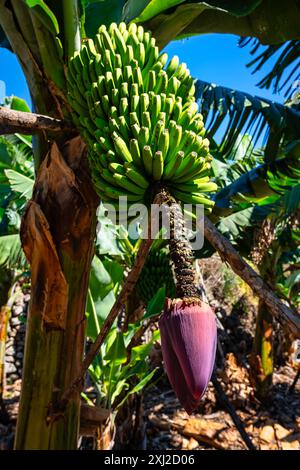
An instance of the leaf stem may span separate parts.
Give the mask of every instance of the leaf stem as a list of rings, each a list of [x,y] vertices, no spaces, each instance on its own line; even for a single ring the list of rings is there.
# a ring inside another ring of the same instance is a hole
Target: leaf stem
[[[78,0],[63,0],[64,31],[65,45],[65,50],[67,58],[74,56],[74,52],[80,50],[81,40],[80,26],[80,21],[78,5]]]

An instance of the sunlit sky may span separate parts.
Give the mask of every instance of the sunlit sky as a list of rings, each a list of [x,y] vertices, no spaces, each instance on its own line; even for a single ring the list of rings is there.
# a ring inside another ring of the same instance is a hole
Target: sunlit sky
[[[246,67],[251,58],[249,51],[249,47],[241,48],[237,47],[238,37],[233,35],[210,34],[177,41],[170,43],[166,48],[166,52],[171,56],[175,54],[179,56],[181,61],[186,62],[193,76],[200,79],[240,90],[276,101],[283,102],[283,97],[279,95],[273,95],[271,90],[262,90],[257,87],[256,84],[269,68],[252,76],[251,70]],[[13,54],[4,49],[0,49],[0,80],[5,83],[5,87],[0,82],[0,102],[4,94],[9,95],[16,95],[30,101],[29,94],[25,79],[17,60]]]

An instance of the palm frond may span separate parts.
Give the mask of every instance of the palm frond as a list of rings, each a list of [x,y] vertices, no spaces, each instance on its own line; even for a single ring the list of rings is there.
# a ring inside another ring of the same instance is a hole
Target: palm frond
[[[257,55],[252,61],[247,64],[247,67],[253,68],[252,74],[254,74],[277,57],[271,69],[257,84],[258,87],[268,89],[272,88],[274,93],[278,93],[284,90],[284,96],[289,98],[292,94],[294,89],[293,84],[300,79],[300,40],[293,40],[280,44],[265,46],[261,45],[258,39],[254,38],[241,38],[239,42],[240,47],[251,45],[250,53],[252,56]]]
[[[277,158],[278,151],[282,142],[288,142],[297,138],[300,134],[300,111],[284,105],[240,91],[217,85],[208,82],[197,80],[196,85],[196,96],[200,107],[200,111],[203,115],[207,132],[207,136],[210,140],[214,140],[217,132],[221,133],[220,144],[216,146],[222,150],[224,157],[228,156],[232,151],[233,147],[237,145],[239,136],[247,133],[251,135],[254,147],[263,135],[262,144],[266,144],[265,153],[265,158],[271,161]]]

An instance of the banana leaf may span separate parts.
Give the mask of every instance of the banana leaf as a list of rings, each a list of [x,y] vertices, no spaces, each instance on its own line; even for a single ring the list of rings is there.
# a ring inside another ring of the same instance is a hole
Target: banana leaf
[[[0,266],[9,269],[23,269],[27,266],[27,262],[21,246],[21,243],[19,234],[14,234],[10,235],[0,236]]]
[[[123,7],[125,2],[124,0],[117,0],[87,1],[83,0],[83,4],[85,15],[85,21],[84,26],[87,37],[94,37],[100,25],[103,24],[108,25],[113,22],[117,23],[121,21]]]
[[[212,140],[219,129],[223,133],[219,146],[222,150],[223,154],[228,155],[232,150],[237,141],[239,134],[251,134],[253,146],[257,144],[258,140],[263,136],[263,142],[266,143],[265,158],[271,161],[276,159],[282,141],[288,142],[298,138],[300,134],[300,106],[287,106],[240,91],[217,85],[207,82],[201,80],[197,80],[196,87],[196,95],[200,108],[201,113],[203,114],[207,131],[207,137]]]
[[[284,96],[290,98],[297,88],[299,88],[300,70],[300,40],[294,40],[284,43],[263,47],[257,39],[249,38],[241,38],[239,42],[240,47],[251,45],[250,55],[255,56],[246,66],[253,69],[251,74],[254,74],[262,69],[271,59],[271,70],[257,83],[257,87],[269,89],[272,87],[274,93],[279,93],[284,90]]]
[[[172,40],[197,34],[218,33],[227,33],[245,36],[257,37],[264,44],[274,44],[281,43],[285,40],[300,38],[300,18],[297,0],[287,0],[283,2],[279,0],[261,0],[237,1],[233,0],[200,2],[191,0],[179,2],[169,0],[164,2],[156,0],[137,2],[133,0],[128,0],[123,10],[123,19],[128,22],[133,20],[143,22],[144,26],[152,30],[160,46],[163,47]]]

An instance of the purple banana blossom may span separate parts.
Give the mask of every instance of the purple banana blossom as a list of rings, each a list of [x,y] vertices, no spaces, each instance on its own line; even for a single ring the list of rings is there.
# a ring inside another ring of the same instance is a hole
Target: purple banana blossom
[[[166,308],[159,321],[159,325],[161,333],[162,350],[165,368],[170,382],[180,402],[189,415],[197,408],[211,377],[214,365],[216,351],[217,335],[215,316],[209,305],[205,304],[189,303],[179,299],[172,301],[168,301]]]

